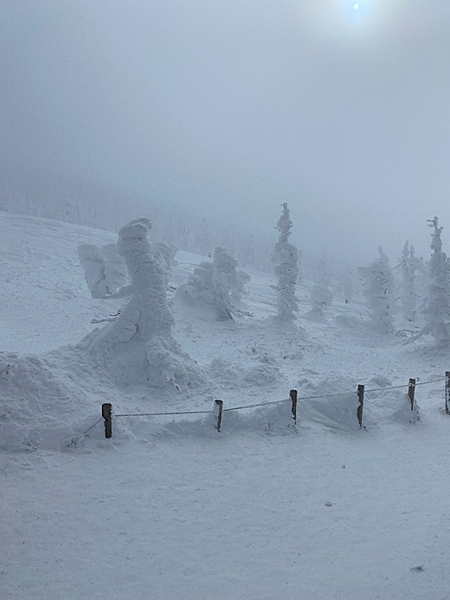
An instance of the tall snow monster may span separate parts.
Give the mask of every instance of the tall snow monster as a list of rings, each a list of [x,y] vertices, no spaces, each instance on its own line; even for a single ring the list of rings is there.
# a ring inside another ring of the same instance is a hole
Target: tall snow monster
[[[120,229],[117,245],[117,252],[124,259],[131,282],[126,288],[124,296],[129,296],[130,300],[116,319],[100,330],[96,330],[84,340],[89,349],[100,362],[105,362],[110,373],[120,385],[145,384],[154,387],[163,387],[169,383],[179,389],[191,387],[202,379],[198,366],[180,348],[172,336],[173,317],[167,303],[166,290],[165,271],[161,263],[153,254],[147,236],[151,224],[145,217],[130,222]],[[116,296],[121,296],[120,289]]]
[[[298,305],[295,293],[295,287],[298,275],[298,249],[288,242],[293,224],[290,218],[290,213],[287,203],[282,203],[283,211],[281,216],[277,223],[276,228],[280,233],[278,242],[276,243],[272,260],[275,265],[275,273],[277,277],[276,291],[277,297],[277,317],[282,320],[294,320],[298,311]]]

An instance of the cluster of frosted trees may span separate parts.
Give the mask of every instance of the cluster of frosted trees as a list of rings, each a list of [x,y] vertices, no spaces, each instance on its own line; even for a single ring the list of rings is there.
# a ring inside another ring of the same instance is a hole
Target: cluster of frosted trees
[[[392,270],[388,258],[380,245],[377,257],[367,266],[357,268],[374,330],[389,335],[395,334],[394,315],[399,304],[405,323],[426,322],[421,328],[411,337],[412,341],[423,335],[432,335],[438,344],[450,344],[450,263],[443,249],[441,228],[436,217],[428,223],[432,229],[431,259],[427,265],[415,255],[414,247],[406,241],[399,262]],[[175,296],[191,306],[211,309],[218,320],[227,320],[250,314],[244,309],[243,298],[250,276],[237,268],[237,260],[220,245],[212,253],[212,260],[200,263],[193,271],[184,285],[180,285]],[[126,283],[130,267],[126,267],[122,252],[112,243],[102,247],[83,245],[77,249],[91,295],[96,298],[114,298],[127,296],[136,290],[136,283]],[[276,225],[279,234],[272,256],[276,280],[275,291],[278,320],[288,322],[296,319],[299,309],[296,288],[299,277],[299,251],[289,240],[293,226],[288,205],[283,202],[281,215]],[[314,274],[314,282],[310,294],[311,310],[303,314],[304,318],[320,322],[326,320],[326,312],[333,300],[332,281],[334,273],[327,257],[323,255]],[[148,246],[152,261],[163,274],[164,294],[168,288],[171,266],[176,250],[173,246],[158,241]],[[340,290],[347,302],[351,302],[353,291],[352,277],[347,273],[343,274],[335,288]],[[133,231],[143,227],[144,219],[135,222]]]
[[[401,275],[400,285],[396,287],[395,277],[387,256],[380,245],[377,257],[366,267],[359,267],[358,272],[364,283],[363,292],[366,297],[373,327],[379,333],[391,335],[395,334],[394,315],[396,311],[396,301],[400,300],[404,319],[408,322],[415,322],[419,314],[425,320],[425,324],[409,341],[428,334],[434,337],[438,345],[450,344],[450,262],[444,251],[441,236],[443,228],[439,226],[438,217],[428,222],[432,230],[431,258],[427,266],[415,256],[414,247],[406,242],[397,268]],[[283,204],[283,211],[276,228],[280,233],[273,257],[275,265],[278,318],[285,320],[294,319],[298,309],[298,303],[295,292],[295,288],[298,275],[298,250],[288,241],[293,224],[291,220],[287,204]],[[331,274],[326,256],[323,256],[314,277],[314,284],[310,293],[311,310],[303,316],[316,321],[324,321],[327,307],[332,303]],[[347,303],[352,296],[351,281],[349,277],[345,275],[342,287]],[[420,297],[418,289],[422,283],[425,290]],[[422,302],[418,307],[419,296]]]
[[[443,227],[439,227],[438,218],[436,217],[428,223],[432,230],[432,237],[431,248],[433,252],[429,263],[428,274],[427,292],[424,301],[423,312],[427,321],[424,326],[413,339],[429,334],[433,336],[439,345],[445,345],[450,343],[450,262],[446,254],[442,249],[443,246],[441,236]]]
[[[441,237],[443,228],[439,226],[438,217],[428,222],[432,229],[431,258],[427,266],[415,254],[414,247],[407,242],[404,245],[400,261],[397,267],[402,275],[399,290],[399,297],[404,319],[412,323],[416,321],[419,315],[425,320],[425,325],[408,340],[413,341],[424,335],[432,335],[438,345],[450,344],[450,262],[444,250]],[[389,265],[389,261],[380,246],[379,255],[368,267],[362,267],[357,270],[364,281],[364,293],[367,298],[373,325],[377,331],[389,334],[395,333],[394,321],[396,294],[393,272]],[[420,293],[420,287],[424,288],[424,292]]]

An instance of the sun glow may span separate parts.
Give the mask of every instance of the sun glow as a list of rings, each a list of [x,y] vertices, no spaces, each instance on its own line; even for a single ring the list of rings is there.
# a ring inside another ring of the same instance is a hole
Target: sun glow
[[[408,6],[412,0],[371,0],[312,0],[314,1],[301,3],[302,9],[302,19],[306,12],[318,31],[323,31],[327,36],[338,37],[344,39],[370,40],[374,36],[382,34],[384,30],[392,30],[397,26],[397,22],[404,21]]]

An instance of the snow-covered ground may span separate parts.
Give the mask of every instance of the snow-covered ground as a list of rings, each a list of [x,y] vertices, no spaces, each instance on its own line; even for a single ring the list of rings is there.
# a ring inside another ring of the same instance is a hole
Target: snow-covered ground
[[[405,347],[401,338],[379,336],[370,329],[362,297],[349,304],[336,300],[323,323],[312,323],[300,316],[309,312],[309,281],[299,287],[300,317],[294,326],[276,324],[274,280],[265,274],[253,273],[244,302],[252,315],[233,322],[214,321],[209,313],[184,306],[169,291],[169,301],[175,318],[174,337],[184,351],[194,359],[205,378],[202,386],[188,393],[142,386],[120,388],[90,362],[81,340],[98,326],[90,323],[117,313],[125,301],[91,299],[77,256],[78,244],[104,245],[118,240],[114,234],[55,221],[0,213],[0,355],[2,455],[1,474],[1,599],[21,600],[236,599],[357,600],[450,599],[450,470],[447,463],[450,417],[444,414],[444,372],[450,369],[450,350],[437,350],[427,338]],[[111,402],[116,413],[211,410],[214,397],[222,399],[226,408],[283,400],[280,404],[224,413],[222,433],[215,432],[212,415],[114,418],[112,440],[104,440],[102,419],[84,435],[100,416],[102,402]],[[177,288],[205,258],[178,251],[171,284]],[[421,420],[412,423],[405,389],[386,389],[407,383],[410,377],[418,377],[417,398]],[[299,400],[297,428],[290,421],[289,389],[297,388],[300,398],[342,393],[336,397]],[[357,384],[379,391],[366,393],[363,431],[358,426],[355,413]]]

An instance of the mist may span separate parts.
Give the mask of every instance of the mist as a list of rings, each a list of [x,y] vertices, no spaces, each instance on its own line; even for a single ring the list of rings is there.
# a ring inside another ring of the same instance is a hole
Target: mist
[[[380,243],[391,257],[398,257],[405,239],[415,244],[419,255],[429,256],[429,234],[425,222],[437,214],[444,229],[444,244],[450,244],[450,167],[450,6],[443,0],[360,1],[356,11],[353,1],[257,0],[185,0],[119,1],[3,0],[0,16],[0,124],[2,172],[54,172],[91,180],[162,205],[194,211],[213,221],[236,223],[249,231],[273,231],[283,201],[289,204],[294,225],[293,242],[302,250],[339,256],[353,262],[371,259]]]

